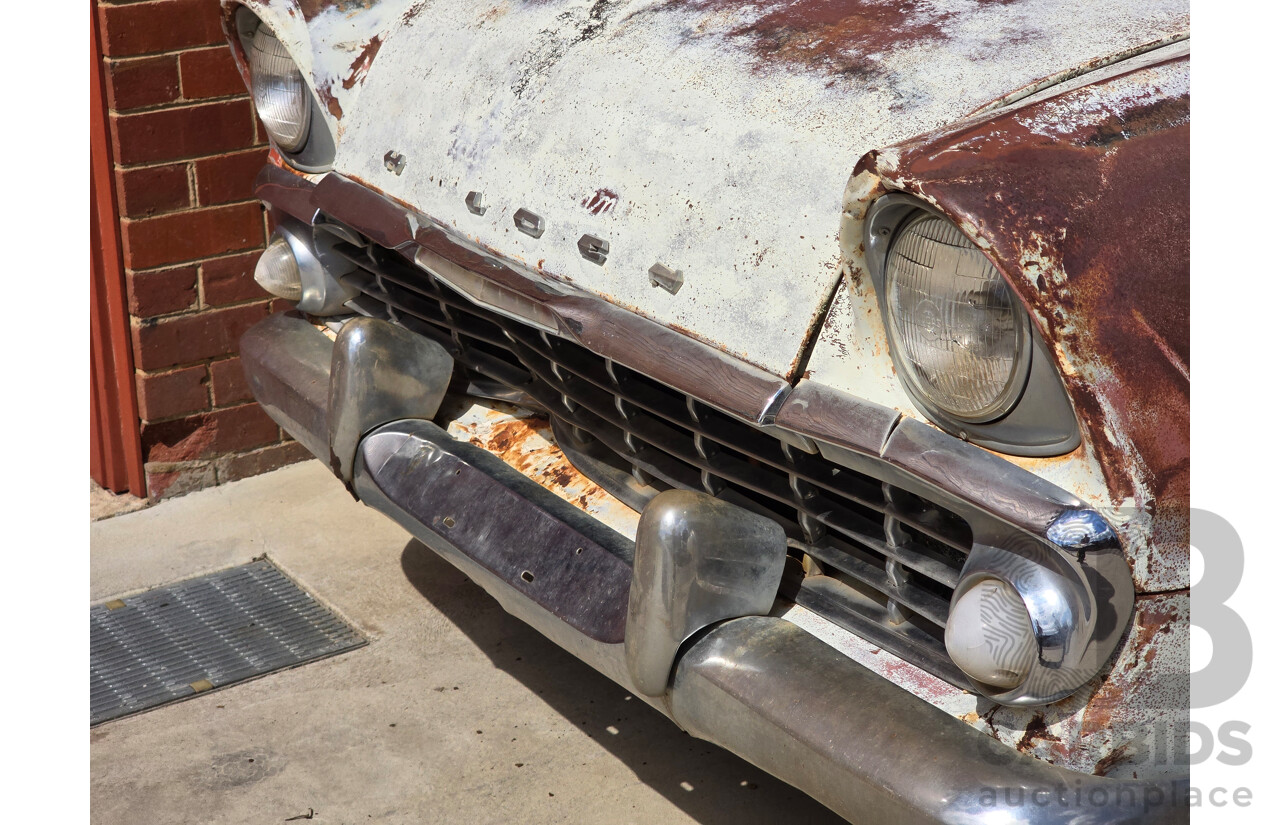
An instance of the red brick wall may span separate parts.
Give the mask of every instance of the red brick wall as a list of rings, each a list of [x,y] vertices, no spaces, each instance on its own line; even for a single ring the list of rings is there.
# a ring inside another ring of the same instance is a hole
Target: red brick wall
[[[162,498],[263,472],[307,457],[250,398],[236,353],[240,334],[253,323],[285,306],[262,291],[252,280],[253,266],[268,234],[263,210],[252,194],[252,182],[267,157],[266,139],[221,32],[218,0],[99,0],[98,4],[133,343],[144,459],[150,497]]]

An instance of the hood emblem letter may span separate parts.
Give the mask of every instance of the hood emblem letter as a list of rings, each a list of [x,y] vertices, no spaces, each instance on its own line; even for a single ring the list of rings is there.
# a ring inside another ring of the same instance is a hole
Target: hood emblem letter
[[[476,191],[469,191],[465,199],[465,203],[469,211],[476,215],[484,215],[488,207],[482,192]]]
[[[608,241],[589,234],[583,234],[577,243],[578,250],[583,258],[598,265],[604,265],[611,246]]]
[[[545,230],[545,222],[542,217],[533,213],[526,209],[522,208],[516,211],[513,217],[515,225],[519,231],[534,238],[539,238]]]
[[[648,271],[650,285],[662,288],[674,295],[679,291],[684,282],[683,270],[672,270],[660,263],[655,263]]]
[[[383,156],[384,166],[388,171],[393,173],[398,176],[402,173],[407,161],[404,155],[394,150],[390,150]]]

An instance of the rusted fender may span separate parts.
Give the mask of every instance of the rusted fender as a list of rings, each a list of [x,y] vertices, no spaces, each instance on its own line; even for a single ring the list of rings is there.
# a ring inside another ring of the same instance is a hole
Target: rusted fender
[[[1011,93],[1186,33],[1187,0],[1117,4],[1109,0],[1086,0],[1066,6],[1042,0],[979,2],[972,0],[757,0],[750,2],[643,0],[450,0],[313,3],[249,0],[248,5],[289,29],[281,37],[311,52],[304,67],[326,107],[337,139],[337,170],[469,235],[470,239],[786,378],[795,377],[804,347],[839,280],[837,236],[843,187],[861,154],[951,122]],[[652,286],[647,272],[656,262],[685,275],[678,295]],[[604,265],[582,258],[577,243],[585,233],[610,242]],[[545,232],[535,239],[518,231],[512,218],[522,207],[545,219]],[[464,205],[469,191],[483,192],[489,207],[481,216]],[[407,159],[400,175],[386,169],[383,158],[392,150]]]
[[[1020,105],[866,155],[851,187],[871,191],[876,178],[883,187],[915,193],[943,210],[967,232],[1010,280],[1052,348],[1081,422],[1089,460],[1098,463],[1112,506],[1126,510],[1149,539],[1141,558],[1132,559],[1142,590],[1165,590],[1188,586],[1189,417],[1189,212],[1190,58],[1187,43],[1147,55],[1098,78],[1049,90]]]

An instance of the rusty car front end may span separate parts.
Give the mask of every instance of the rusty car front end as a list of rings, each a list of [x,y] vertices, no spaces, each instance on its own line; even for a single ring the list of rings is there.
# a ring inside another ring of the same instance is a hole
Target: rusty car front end
[[[800,788],[847,818],[872,822],[1186,821],[1189,618],[1189,47],[1186,3],[882,2],[875,0],[539,0],[223,0],[224,28],[274,145],[256,186],[276,228],[258,282],[298,305],[246,333],[241,356],[257,401],[364,502],[386,514],[489,591],[506,609],[697,736],[717,743]]]

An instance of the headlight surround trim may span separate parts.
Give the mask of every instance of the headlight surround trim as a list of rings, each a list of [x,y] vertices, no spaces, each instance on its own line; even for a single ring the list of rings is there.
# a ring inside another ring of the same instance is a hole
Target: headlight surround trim
[[[1007,455],[1046,457],[1071,453],[1082,441],[1075,412],[1053,355],[1010,285],[1015,311],[1024,318],[1023,341],[1014,384],[1017,391],[1009,392],[998,409],[976,418],[959,416],[932,402],[914,385],[891,330],[890,309],[887,302],[886,275],[888,255],[900,228],[919,212],[939,218],[964,235],[951,218],[920,198],[897,191],[881,195],[868,206],[862,225],[866,268],[876,291],[888,348],[904,390],[918,410],[940,429],[959,438]],[[967,240],[981,251],[979,240],[968,236]],[[996,268],[995,274],[1003,280],[1005,276]]]
[[[886,248],[884,272],[884,316],[892,356],[913,398],[931,413],[963,423],[984,423],[1001,418],[1018,402],[1027,385],[1031,358],[1030,325],[1029,317],[1007,283],[991,263],[981,258],[985,270],[968,279],[976,282],[980,276],[992,275],[1009,309],[1014,345],[1010,367],[1002,386],[992,399],[972,410],[961,410],[958,404],[946,404],[941,388],[931,387],[919,360],[920,352],[911,352],[899,305],[901,292],[897,283],[908,277],[895,268],[895,253],[907,257],[898,251],[910,231],[927,222],[939,222],[968,244],[968,248],[958,248],[969,257],[981,257],[981,251],[945,217],[931,210],[917,208],[899,221]],[[938,246],[947,249],[953,248],[941,241],[934,241]],[[965,332],[974,330],[953,329],[946,332]]]
[[[236,8],[232,19],[233,51],[244,75],[254,110],[261,116],[255,80],[256,75],[253,58],[255,34],[262,28],[270,33],[280,45],[298,74],[307,124],[301,142],[287,141],[283,143],[267,128],[273,146],[287,165],[301,172],[317,174],[331,171],[336,154],[336,137],[327,113],[321,106],[314,89],[285,38],[281,38],[281,30],[293,24],[287,20],[276,20],[274,24],[265,16],[261,18],[252,10],[242,5]],[[264,128],[268,124],[263,117]]]

